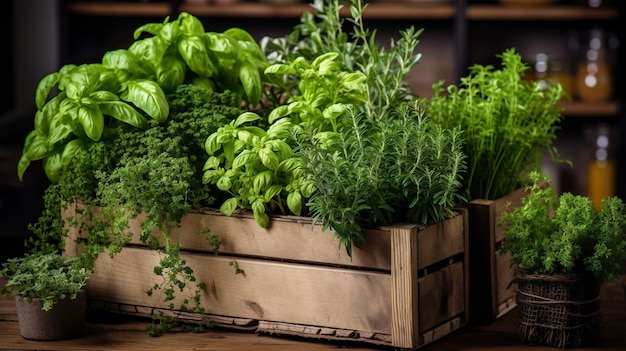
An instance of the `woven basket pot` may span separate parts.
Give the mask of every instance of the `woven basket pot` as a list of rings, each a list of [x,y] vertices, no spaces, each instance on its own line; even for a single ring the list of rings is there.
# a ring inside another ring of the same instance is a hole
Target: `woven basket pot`
[[[546,345],[559,348],[577,348],[597,343],[600,338],[601,324],[599,306],[599,299],[600,285],[597,280],[590,276],[584,275],[537,275],[518,272],[516,276],[517,288],[516,300],[519,313],[519,337],[524,344],[533,345]]]

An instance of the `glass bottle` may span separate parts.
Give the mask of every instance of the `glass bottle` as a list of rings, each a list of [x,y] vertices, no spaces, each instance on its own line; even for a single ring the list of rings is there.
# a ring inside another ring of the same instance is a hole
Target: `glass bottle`
[[[578,64],[576,72],[576,92],[579,99],[583,101],[598,102],[603,102],[608,100],[612,97],[613,91],[613,72],[611,58],[611,49],[605,41],[605,37],[603,31],[598,28],[594,28],[590,32],[586,42],[581,47],[583,57]]]
[[[601,207],[601,200],[615,195],[616,191],[616,173],[615,164],[610,152],[610,128],[605,123],[598,126],[594,142],[594,156],[588,166],[588,196],[594,203],[598,209]]]

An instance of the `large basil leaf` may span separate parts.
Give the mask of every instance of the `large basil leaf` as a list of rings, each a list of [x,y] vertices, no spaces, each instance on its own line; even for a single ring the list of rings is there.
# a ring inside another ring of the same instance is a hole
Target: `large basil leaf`
[[[158,121],[162,121],[166,120],[169,114],[169,105],[166,100],[165,95],[163,91],[158,84],[152,81],[140,79],[134,79],[125,83],[126,89],[120,97],[124,100],[131,102],[140,109],[146,112],[149,116]]]

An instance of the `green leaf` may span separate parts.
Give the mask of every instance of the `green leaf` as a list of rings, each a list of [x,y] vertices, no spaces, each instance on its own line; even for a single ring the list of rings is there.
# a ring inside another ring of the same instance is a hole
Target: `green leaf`
[[[25,140],[22,154],[22,158],[25,158],[26,160],[33,161],[42,159],[47,156],[49,152],[48,145],[46,137],[40,134],[36,131],[31,131],[27,136]]]
[[[102,63],[107,67],[117,69],[125,70],[131,73],[132,76],[139,77],[147,75],[139,63],[138,59],[131,51],[124,49],[119,49],[117,50],[107,51],[104,55],[102,59]]]
[[[60,78],[60,74],[57,72],[49,74],[39,81],[36,89],[35,98],[36,106],[38,110],[42,109],[52,89],[58,82]]]
[[[146,64],[153,68],[159,64],[167,51],[170,44],[160,37],[149,37],[134,42],[129,46],[128,51],[134,55],[141,64]]]
[[[213,133],[207,137],[206,141],[205,142],[205,150],[208,154],[212,156],[214,153],[220,149],[220,144],[218,140],[220,136],[220,132],[218,131]]]
[[[172,91],[184,82],[186,73],[186,65],[179,57],[172,55],[168,55],[163,57],[160,63],[156,68],[157,82],[163,89],[165,91]]]
[[[276,120],[280,119],[289,115],[290,113],[290,109],[288,105],[282,105],[273,109],[270,113],[268,117],[268,122],[274,124]]]
[[[277,171],[279,163],[279,159],[275,152],[272,150],[268,148],[265,147],[260,150],[258,155],[260,159],[264,166],[273,171]]]
[[[203,171],[210,170],[215,170],[219,168],[220,166],[220,162],[219,158],[214,156],[210,156],[205,162],[202,169]]]
[[[178,21],[180,25],[180,29],[183,34],[190,36],[197,36],[202,35],[205,31],[204,27],[201,21],[196,17],[186,12],[181,12],[178,17]]]
[[[287,199],[287,205],[291,212],[298,216],[301,214],[302,204],[302,195],[298,192],[293,192],[288,194]]]
[[[253,190],[258,193],[259,192],[260,192],[271,184],[272,184],[273,177],[273,173],[270,171],[264,171],[255,175],[253,179],[252,186]]]
[[[265,228],[269,225],[270,220],[268,215],[266,213],[262,212],[253,211],[253,216],[254,214],[255,221],[260,227]]]
[[[238,205],[238,201],[237,198],[233,197],[234,198],[230,198],[223,202],[221,206],[220,207],[220,212],[227,216],[229,216],[234,212]]]
[[[22,154],[18,162],[17,167],[17,172],[18,178],[20,182],[23,182],[24,178],[23,177],[25,172],[28,168],[31,162],[31,161],[27,156],[26,154]]]
[[[82,140],[78,139],[73,139],[67,143],[63,149],[60,160],[62,169],[66,169],[69,165],[71,161],[76,155],[84,150],[84,144]]]
[[[78,107],[77,112],[78,121],[89,138],[95,141],[99,141],[104,129],[104,118],[101,111],[97,105],[85,105]]]
[[[163,23],[163,24],[158,33],[158,37],[162,38],[167,42],[175,42],[179,37],[181,33],[181,29],[178,23],[174,22],[170,22],[168,23]]]
[[[56,183],[59,177],[62,170],[62,161],[60,153],[57,153],[50,155],[43,160],[43,165],[44,171],[46,175],[51,182]]]
[[[237,169],[246,166],[251,166],[259,159],[259,155],[258,155],[253,152],[249,150],[244,150],[234,158],[232,166],[233,169]]]
[[[282,185],[275,184],[266,188],[264,192],[264,196],[263,196],[266,202],[269,202],[274,198],[280,195],[284,188]]]
[[[158,121],[162,121],[166,120],[169,114],[169,104],[168,104],[163,91],[157,83],[148,80],[138,79],[134,79],[125,83],[126,89],[121,96],[123,100],[131,102],[140,109],[146,112],[149,116]]]
[[[191,70],[200,76],[208,78],[212,77],[216,71],[214,63],[210,59],[202,37],[200,36],[183,36],[178,42],[178,50],[181,56]]]
[[[257,43],[256,41],[249,32],[241,28],[237,27],[230,27],[223,32],[223,34],[233,38],[239,41],[241,41],[253,43]]]
[[[260,74],[256,67],[250,64],[244,63],[240,66],[239,76],[245,92],[248,98],[248,102],[255,106],[260,101],[263,85],[261,79]]]
[[[103,114],[108,115],[116,119],[129,124],[138,128],[144,129],[148,127],[148,122],[146,118],[133,107],[125,102],[119,101],[110,101],[106,102],[102,102],[98,105],[100,109]]]
[[[241,114],[240,114],[235,121],[234,126],[238,127],[245,123],[252,122],[258,120],[262,119],[261,118],[258,114],[251,112],[245,112]]]
[[[133,34],[133,38],[136,40],[139,39],[144,32],[147,33],[154,35],[157,35],[160,31],[164,24],[162,23],[149,23],[142,25],[135,30]],[[169,21],[169,17],[165,17],[164,23],[167,23]]]

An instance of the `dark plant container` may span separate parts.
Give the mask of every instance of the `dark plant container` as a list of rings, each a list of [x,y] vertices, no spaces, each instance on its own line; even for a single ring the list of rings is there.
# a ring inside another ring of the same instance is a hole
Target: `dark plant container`
[[[50,311],[43,311],[43,300],[39,298],[32,299],[29,303],[26,298],[19,296],[15,297],[16,306],[20,332],[21,336],[26,339],[42,341],[47,340],[59,340],[75,338],[83,335],[85,331],[86,299],[86,290],[82,288],[75,299],[66,298],[57,302]]]
[[[546,345],[559,348],[577,348],[595,344],[600,340],[601,328],[601,320],[599,304],[600,284],[596,279],[588,275],[545,275],[516,273],[516,280],[518,287],[516,298],[519,314],[519,337],[524,344],[533,345]]]

